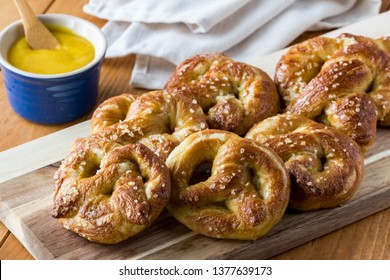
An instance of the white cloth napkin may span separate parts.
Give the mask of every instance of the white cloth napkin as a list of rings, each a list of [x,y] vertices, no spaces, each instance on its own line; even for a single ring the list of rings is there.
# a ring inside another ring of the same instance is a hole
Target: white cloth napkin
[[[172,0],[168,1],[154,0],[91,0],[83,7],[86,13],[109,20],[102,30],[107,38],[108,44],[107,57],[115,57],[122,56],[132,53],[137,54],[136,62],[132,73],[131,84],[137,87],[152,89],[162,88],[165,84],[177,64],[187,58],[200,53],[213,52],[222,52],[237,60],[249,62],[254,59],[284,47],[303,32],[309,30],[340,27],[363,19],[378,14],[381,4],[381,0],[257,0],[196,0]]]

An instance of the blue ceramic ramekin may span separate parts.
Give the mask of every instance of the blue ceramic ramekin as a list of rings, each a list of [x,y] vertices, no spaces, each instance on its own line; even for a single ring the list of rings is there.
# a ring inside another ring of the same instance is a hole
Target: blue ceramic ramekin
[[[23,27],[21,21],[18,21],[5,28],[0,34],[0,66],[1,66],[9,102],[14,111],[24,118],[30,121],[42,124],[58,124],[68,122],[74,120],[83,116],[92,110],[97,100],[100,69],[106,50],[107,44],[104,36],[100,29],[91,23],[83,19],[68,15],[56,14],[47,14],[38,16],[46,24],[57,24],[68,28],[72,30],[77,34],[86,38],[92,43],[95,49],[95,58],[88,64],[83,67],[73,71],[61,74],[39,74],[31,73],[18,69],[7,62],[7,54],[9,49],[16,39],[23,35]]]

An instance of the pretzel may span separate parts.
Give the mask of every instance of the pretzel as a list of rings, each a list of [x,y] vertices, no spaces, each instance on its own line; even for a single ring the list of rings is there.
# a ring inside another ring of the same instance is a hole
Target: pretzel
[[[166,89],[183,94],[190,97],[201,106],[207,117],[207,121],[210,128],[225,130],[233,132],[240,135],[244,135],[253,124],[265,118],[276,114],[279,109],[279,97],[272,79],[263,71],[255,67],[241,62],[237,62],[222,54],[211,54],[197,55],[182,62],[176,69],[165,86]]]
[[[101,104],[98,107],[94,112],[91,119],[92,124],[91,125],[92,129],[92,133],[95,133],[105,128],[124,120],[128,118],[128,114],[129,112],[130,106],[137,97],[133,95],[126,93],[120,94],[122,95],[112,97],[106,100]]]
[[[166,91],[154,91],[143,94],[131,102],[130,107],[119,113],[117,113],[117,118],[112,116],[108,119],[103,118],[104,114],[94,114],[100,118],[95,123],[110,124],[112,119],[118,119],[120,122],[105,126],[106,125],[95,126],[95,138],[101,138],[113,140],[123,145],[129,143],[139,142],[144,144],[159,156],[165,161],[170,152],[185,138],[192,133],[208,128],[205,115],[199,105],[192,102],[192,100],[180,94],[170,93]],[[102,108],[97,109],[101,111],[106,107],[106,103],[119,101],[117,99],[110,99],[102,104]],[[120,97],[130,100],[130,96],[122,95]],[[122,120],[120,120],[123,115],[127,116]],[[113,107],[120,107],[117,104]],[[106,126],[99,130],[97,129]]]
[[[180,145],[176,147],[167,159],[167,164],[171,173],[172,187],[171,198],[167,208],[174,217],[189,228],[204,235],[215,238],[253,240],[265,235],[282,217],[288,204],[290,189],[288,174],[281,159],[271,150],[262,146],[251,140],[242,138],[230,132],[210,129],[195,133],[186,138]],[[205,163],[212,163],[210,177],[200,182],[193,182],[197,168]]]
[[[275,82],[289,112],[320,121],[325,124],[336,128],[344,132],[351,137],[361,146],[364,152],[374,142],[376,130],[376,125],[390,126],[390,58],[388,53],[390,42],[387,37],[375,40],[360,36],[355,36],[348,34],[344,34],[335,39],[317,37],[301,43],[291,48],[280,60],[277,65],[275,75]]]
[[[301,116],[290,114],[282,114],[267,119],[255,125],[245,137],[256,141],[272,149],[283,159],[291,177],[291,195],[289,207],[303,211],[325,208],[332,208],[344,203],[355,193],[362,180],[364,163],[362,153],[358,145],[350,138],[337,130]]]
[[[378,47],[385,51],[389,56],[390,52],[390,38],[389,36],[385,36],[375,39],[370,38],[363,36],[356,35],[347,33],[343,33],[338,36],[338,38],[346,40],[350,39],[355,41],[359,43],[363,42],[365,43],[374,44]]]
[[[80,138],[74,145],[72,151],[65,159],[55,174],[55,188],[54,203],[51,213],[53,217],[58,218],[64,227],[91,241],[110,244],[117,243],[134,235],[148,227],[159,215],[169,200],[170,192],[170,184],[169,171],[164,162],[145,146],[141,144],[130,144],[122,146],[112,141],[97,141],[93,138]]]

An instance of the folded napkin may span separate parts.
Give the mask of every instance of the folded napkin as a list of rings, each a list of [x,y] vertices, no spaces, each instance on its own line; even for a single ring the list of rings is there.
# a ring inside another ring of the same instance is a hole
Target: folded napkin
[[[86,13],[109,20],[102,30],[106,35],[108,44],[107,57],[117,57],[133,53],[137,55],[136,62],[132,73],[131,84],[137,87],[152,89],[158,89],[163,87],[177,64],[187,58],[200,53],[215,52],[222,52],[236,60],[248,62],[257,58],[284,47],[304,31],[340,27],[371,16],[378,14],[381,4],[381,0],[284,0],[274,1],[260,0],[256,1],[246,0],[173,0],[169,1],[151,0],[91,0],[83,7]]]

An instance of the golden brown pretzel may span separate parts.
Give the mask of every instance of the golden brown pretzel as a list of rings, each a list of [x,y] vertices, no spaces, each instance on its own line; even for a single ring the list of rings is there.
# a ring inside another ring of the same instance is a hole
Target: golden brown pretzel
[[[274,150],[284,161],[291,177],[291,195],[289,207],[304,211],[338,206],[348,200],[356,191],[362,180],[364,163],[362,154],[357,144],[347,136],[339,131],[301,116],[290,114],[282,114],[267,119],[255,125],[247,134],[246,138],[252,139]]]
[[[165,89],[169,89],[190,97],[202,107],[207,116],[207,122],[211,128],[226,130],[241,135],[245,134],[253,124],[265,118],[276,114],[279,109],[279,97],[272,79],[263,71],[255,67],[241,62],[237,62],[224,55],[216,53],[216,54],[197,55],[186,60],[177,67],[170,79],[166,84]]]
[[[288,174],[281,159],[271,150],[258,144],[254,141],[242,138],[232,133],[219,130],[205,130],[188,136],[172,153],[166,161],[171,173],[172,189],[171,198],[167,208],[177,219],[191,229],[204,235],[216,238],[254,240],[266,234],[282,217],[288,204],[290,189]],[[206,181],[192,182],[197,167],[205,163],[212,163],[210,176]]]
[[[389,36],[385,36],[375,39],[370,38],[363,36],[356,35],[348,33],[343,33],[339,35],[338,38],[343,39],[348,39],[349,38],[356,41],[357,42],[363,42],[367,43],[374,44],[380,48],[388,54],[390,54],[390,38]]]
[[[121,144],[139,142],[145,144],[165,161],[170,152],[186,137],[192,133],[208,128],[206,121],[206,117],[199,105],[194,103],[188,97],[178,94],[170,93],[166,91],[151,91],[140,96],[131,103],[125,119],[97,131],[97,138],[101,137],[116,141]],[[102,117],[99,122],[105,121]]]
[[[64,160],[55,175],[55,189],[54,204],[51,213],[53,217],[58,218],[64,227],[91,241],[102,243],[116,243],[126,239],[148,227],[158,216],[164,208],[169,199],[170,193],[170,184],[169,171],[164,162],[145,146],[141,144],[130,144],[122,146],[112,141],[95,141],[95,138],[82,138],[75,143],[71,153]]]
[[[138,97],[127,93],[120,94],[122,95],[112,97],[106,100],[98,106],[98,107],[94,112],[91,119],[92,125],[91,124],[92,129],[92,133],[95,133],[103,129],[128,118],[129,109],[131,104]]]
[[[286,110],[292,113],[302,115],[322,122],[343,131],[351,137],[365,150],[372,144],[375,138],[377,119],[381,125],[390,126],[390,58],[387,52],[389,41],[385,38],[374,40],[364,37],[344,34],[335,39],[319,37],[303,42],[291,48],[279,61],[276,68],[275,79],[279,92],[287,106]]]

